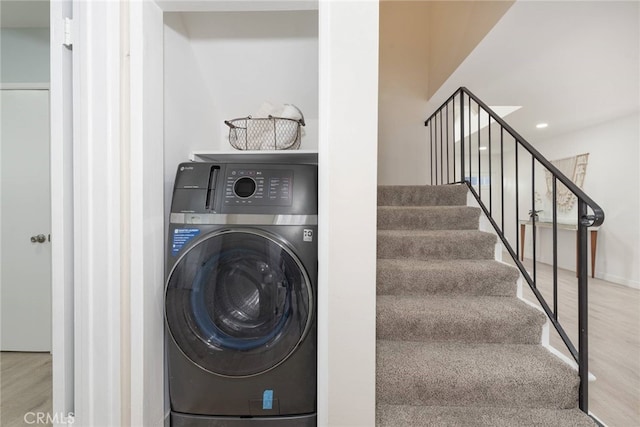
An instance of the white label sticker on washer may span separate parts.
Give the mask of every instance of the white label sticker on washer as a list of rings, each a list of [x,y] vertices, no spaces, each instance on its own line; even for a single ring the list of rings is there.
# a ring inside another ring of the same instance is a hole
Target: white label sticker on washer
[[[313,230],[311,229],[304,229],[303,232],[303,241],[308,242],[312,242],[313,240]]]
[[[200,229],[194,228],[180,228],[174,230],[173,234],[172,245],[172,255],[175,257],[184,246],[188,242],[195,237],[200,233]]]

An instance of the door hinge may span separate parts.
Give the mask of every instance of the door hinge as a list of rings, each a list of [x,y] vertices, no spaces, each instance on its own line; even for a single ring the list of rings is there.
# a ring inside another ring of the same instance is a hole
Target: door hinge
[[[72,35],[72,27],[73,21],[71,18],[65,17],[64,20],[64,36],[63,45],[66,47],[71,48],[73,44]]]

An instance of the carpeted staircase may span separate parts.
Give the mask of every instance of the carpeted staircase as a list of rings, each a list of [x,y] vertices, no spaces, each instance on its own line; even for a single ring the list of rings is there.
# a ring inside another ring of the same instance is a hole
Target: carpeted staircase
[[[545,316],[516,297],[517,270],[494,260],[496,236],[478,230],[480,209],[466,206],[468,188],[463,185],[448,186],[381,186],[378,191],[377,356],[377,426],[595,426],[594,422],[577,408],[579,382],[577,373],[539,344]]]

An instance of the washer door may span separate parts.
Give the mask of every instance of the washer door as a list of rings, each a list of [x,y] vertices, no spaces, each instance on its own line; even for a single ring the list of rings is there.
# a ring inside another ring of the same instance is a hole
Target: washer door
[[[179,260],[171,272],[166,286],[165,305],[166,319],[171,336],[187,358],[207,371],[224,376],[237,377],[256,375],[273,368],[288,358],[305,337],[311,324],[313,310],[312,291],[308,276],[300,260],[284,245],[267,233],[257,230],[231,230],[211,234],[189,249]]]

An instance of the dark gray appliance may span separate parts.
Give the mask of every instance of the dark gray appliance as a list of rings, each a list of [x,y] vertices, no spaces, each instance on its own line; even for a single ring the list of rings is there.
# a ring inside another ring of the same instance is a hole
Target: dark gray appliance
[[[234,163],[217,162],[209,163],[192,162],[179,165],[174,186],[168,238],[165,299],[166,341],[172,426],[210,427],[215,426],[316,426],[317,182],[317,166],[312,164]]]

